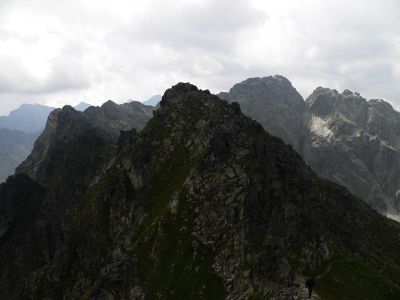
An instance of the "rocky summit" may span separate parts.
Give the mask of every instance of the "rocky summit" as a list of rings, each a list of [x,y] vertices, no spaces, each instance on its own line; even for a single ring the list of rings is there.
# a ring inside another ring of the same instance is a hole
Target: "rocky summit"
[[[304,115],[306,110],[306,106],[302,97],[285,77],[277,75],[263,78],[250,78],[236,85],[227,93],[221,93],[217,96],[230,102],[238,102],[243,110],[243,113],[253,118],[262,124],[266,131],[281,138],[285,142],[293,146],[296,150],[300,150],[302,138],[304,131]]]
[[[314,277],[316,284],[314,299],[400,299],[400,225],[380,215],[341,186],[319,177],[306,165],[298,154],[278,138],[267,133],[260,124],[243,115],[237,103],[229,103],[190,84],[180,83],[165,92],[159,107],[143,129],[126,131],[120,135],[115,151],[104,151],[100,138],[108,135],[97,131],[101,126],[83,130],[87,118],[67,107],[53,114],[56,126],[49,122],[42,138],[59,141],[41,151],[47,153],[45,159],[33,159],[20,170],[21,174],[10,178],[0,186],[0,287],[5,299],[306,299],[304,284],[307,278]],[[85,189],[69,183],[87,177]],[[74,161],[83,158],[89,159],[85,168],[80,168]],[[101,167],[91,163],[90,157],[96,157]]]
[[[289,81],[281,76],[271,76],[269,77],[248,79],[236,85],[227,93],[220,93],[220,97],[231,102],[235,101],[239,103],[244,113],[260,122],[266,130],[281,138],[301,154],[307,164],[321,176],[345,186],[354,194],[383,214],[398,220],[400,211],[399,201],[400,175],[400,113],[394,110],[390,104],[382,100],[366,100],[359,94],[346,90],[341,93],[335,90],[324,88],[318,88],[304,101]]]

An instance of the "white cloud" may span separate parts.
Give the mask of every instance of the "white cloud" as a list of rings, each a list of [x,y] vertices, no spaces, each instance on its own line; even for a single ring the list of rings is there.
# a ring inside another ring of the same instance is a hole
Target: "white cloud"
[[[59,1],[41,0],[28,1],[16,0],[2,0],[0,6],[0,115],[24,102],[38,102],[57,106],[82,100],[96,104],[111,99],[122,102],[130,98],[142,99],[161,92],[179,81],[188,81],[215,92],[228,89],[235,83],[248,77],[281,74],[288,77],[296,88],[306,97],[318,85],[341,89],[354,89],[369,97],[383,97],[395,104],[400,103],[400,63],[400,2],[393,0],[378,1],[345,0],[280,0],[149,0],[145,1],[129,0],[82,0]]]

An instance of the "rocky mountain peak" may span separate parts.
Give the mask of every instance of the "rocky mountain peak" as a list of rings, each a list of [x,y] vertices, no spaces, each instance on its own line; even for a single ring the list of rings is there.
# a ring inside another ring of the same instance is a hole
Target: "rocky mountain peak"
[[[305,103],[302,97],[292,85],[289,80],[284,77],[279,75],[260,78],[250,78],[233,86],[228,93],[221,93],[217,96],[230,102],[237,102],[240,106],[243,113],[252,117],[260,121],[265,129],[272,134],[279,136],[286,142],[292,145],[297,150],[301,149],[297,138],[302,137],[303,119],[303,115],[305,112]],[[281,118],[277,119],[273,122],[265,122],[261,120],[266,119],[262,116],[266,114],[273,119],[275,114],[284,112]]]
[[[308,110],[314,114],[322,118],[329,118],[327,117],[339,118],[338,113],[345,117],[344,121],[360,123],[365,124],[367,115],[367,101],[363,97],[348,90],[345,90],[341,95],[337,91],[326,88],[317,88],[306,100]]]
[[[232,88],[234,90],[243,88],[247,86],[251,86],[253,87],[258,86],[266,88],[278,94],[290,90],[290,92],[295,93],[295,89],[293,87],[291,83],[286,77],[279,75],[275,75],[273,76],[261,77],[256,77],[247,79],[241,83],[240,83],[236,85]]]
[[[118,104],[111,100],[108,100],[102,104],[101,107],[106,108],[114,108],[118,106]]]
[[[199,91],[198,90],[198,88],[194,85],[187,83],[180,82],[171,88],[166,90],[162,99],[160,103],[160,107],[176,104],[180,107],[187,98],[185,96],[191,93]]]
[[[351,94],[351,96],[355,94],[354,93],[348,89],[345,89],[342,93],[342,95],[346,96],[350,96]]]

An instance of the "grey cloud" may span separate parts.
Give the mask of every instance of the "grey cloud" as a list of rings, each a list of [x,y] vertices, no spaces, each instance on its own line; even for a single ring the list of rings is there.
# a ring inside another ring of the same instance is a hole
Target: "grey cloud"
[[[224,0],[180,1],[150,0],[145,2],[118,0],[112,2],[87,0],[58,2],[43,0],[29,2],[18,0],[11,0],[0,6],[0,16],[18,16],[21,10],[31,12],[34,20],[51,20],[51,26],[46,23],[37,31],[27,33],[20,29],[10,30],[0,22],[0,43],[7,45],[16,40],[27,47],[35,47],[49,36],[62,46],[55,57],[44,57],[50,66],[50,72],[44,77],[36,76],[34,71],[20,62],[17,54],[3,57],[0,50],[0,114],[24,99],[60,105],[80,99],[98,102],[110,98],[120,102],[130,98],[143,99],[155,94],[159,94],[178,81],[189,81],[215,92],[228,89],[234,84],[248,77],[281,74],[288,77],[305,98],[316,86],[323,85],[341,90],[347,88],[358,91],[367,97],[381,97],[400,104],[400,91],[398,87],[400,76],[400,2],[393,0],[382,1],[372,0],[367,5],[362,0],[306,0],[299,2],[288,0]],[[134,13],[138,8],[142,13]]]
[[[231,51],[237,39],[237,32],[243,28],[254,26],[263,21],[267,16],[260,11],[253,8],[248,0],[220,0],[218,1],[209,1],[206,6],[198,2],[197,4],[184,2],[179,5],[171,5],[171,2],[163,1],[158,1],[154,9],[147,14],[141,16],[125,26],[116,32],[111,32],[108,36],[107,41],[122,41],[131,42],[137,40],[159,44],[183,51],[188,48],[192,48],[204,50],[209,52],[218,51]]]
[[[60,64],[54,65],[50,74],[47,79],[39,80],[30,75],[17,61],[10,61],[13,67],[11,72],[9,68],[0,70],[0,94],[20,93],[21,94],[37,94],[61,92],[69,89],[78,90],[87,88],[91,85],[87,78],[83,77],[81,72],[79,74],[79,68],[73,68],[66,64]]]

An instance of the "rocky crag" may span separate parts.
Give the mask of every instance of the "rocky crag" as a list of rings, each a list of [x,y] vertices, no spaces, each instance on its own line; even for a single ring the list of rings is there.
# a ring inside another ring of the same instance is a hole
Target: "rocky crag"
[[[0,243],[1,287],[6,298],[50,299],[304,299],[304,278],[315,275],[318,296],[323,299],[398,299],[400,295],[400,242],[400,225],[378,214],[344,188],[317,176],[303,161],[297,153],[279,139],[265,132],[261,125],[242,114],[237,103],[229,104],[206,91],[199,90],[193,85],[180,83],[167,91],[153,117],[139,133],[134,129],[120,135],[117,150],[111,154],[99,147],[79,150],[83,143],[75,142],[67,133],[61,141],[67,150],[71,144],[78,150],[63,157],[63,161],[73,160],[81,152],[95,154],[96,149],[107,157],[105,164],[84,191],[79,189],[59,207],[51,209],[51,202],[62,193],[47,185],[57,175],[67,180],[69,164],[59,168],[55,159],[53,165],[61,175],[40,171],[43,160],[33,164],[38,184],[24,174],[9,178],[0,188],[1,228]],[[73,130],[78,118],[69,108],[64,108],[58,115],[65,114],[65,132]],[[20,212],[19,206],[30,200],[30,208]],[[23,236],[17,237],[13,232],[23,232]],[[55,197],[49,198],[49,189]],[[68,186],[74,191],[75,184]]]
[[[220,97],[231,102],[236,101],[247,115],[260,122],[266,130],[281,138],[299,152],[310,167],[322,176],[347,187],[353,194],[361,198],[378,211],[393,218],[398,219],[400,209],[399,205],[400,173],[400,114],[388,103],[382,100],[366,100],[357,93],[346,90],[341,93],[335,90],[324,88],[318,88],[304,101],[289,81],[281,76],[273,76],[262,78],[253,78],[236,85],[227,93],[220,93]]]

